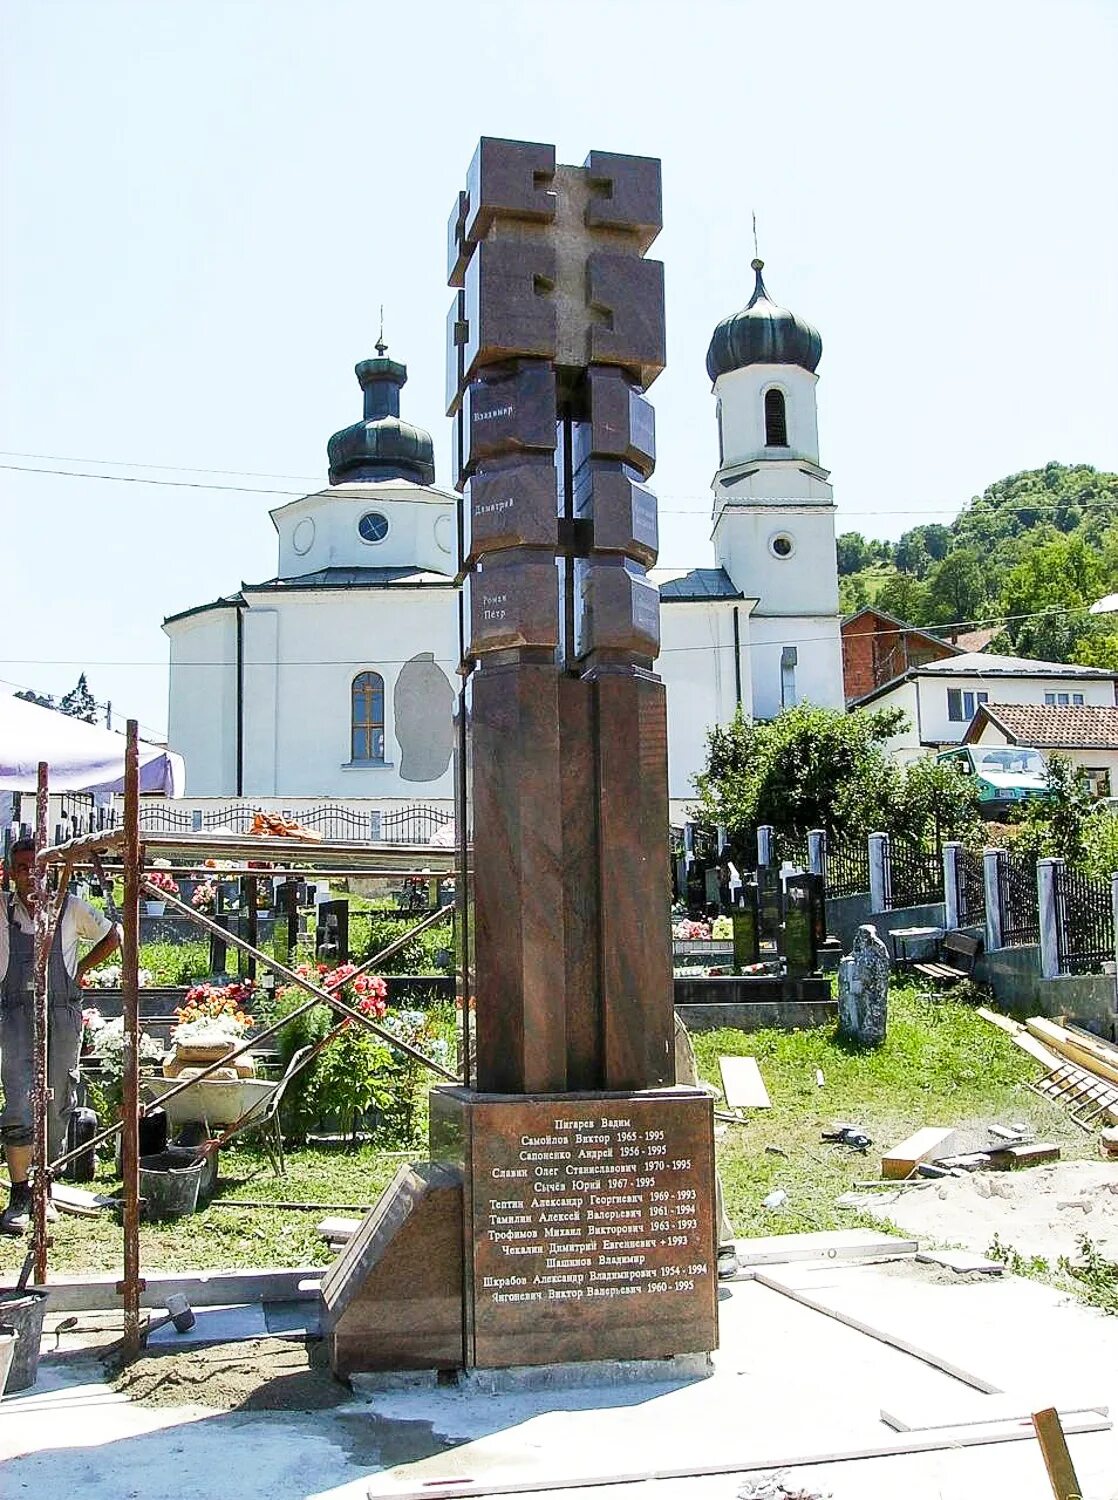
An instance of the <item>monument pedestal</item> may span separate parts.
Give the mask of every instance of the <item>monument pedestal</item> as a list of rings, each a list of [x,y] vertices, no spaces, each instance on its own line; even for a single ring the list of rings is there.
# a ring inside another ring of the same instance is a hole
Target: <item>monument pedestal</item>
[[[714,1174],[713,1109],[709,1095],[686,1086],[640,1091],[520,1096],[484,1094],[450,1085],[431,1091],[431,1155],[462,1170],[464,1363],[470,1369],[588,1361],[654,1359],[717,1348],[716,1228],[712,1216]]]

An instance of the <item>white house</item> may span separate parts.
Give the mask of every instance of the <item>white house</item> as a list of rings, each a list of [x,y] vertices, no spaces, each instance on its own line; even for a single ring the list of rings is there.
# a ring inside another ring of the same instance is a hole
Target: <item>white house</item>
[[[964,737],[964,743],[985,749],[1032,750],[1043,755],[1058,754],[1084,770],[1097,796],[1111,796],[1118,785],[1118,706],[1090,704],[1014,704],[987,702],[979,708]]]
[[[189,796],[414,798],[450,808],[453,792],[451,723],[459,661],[458,496],[436,486],[431,436],[400,418],[399,393],[407,373],[378,343],[376,356],[355,368],[364,394],[364,417],[329,440],[329,486],[271,511],[278,538],[277,575],[165,619],[170,644],[169,743],[186,758]],[[667,688],[672,817],[682,816],[705,758],[707,729],[730,719],[739,703],[748,716],[768,717],[799,700],[841,708],[843,695],[833,503],[826,473],[819,465],[815,396],[820,340],[813,328],[769,300],[756,262],[756,288],[749,304],[716,327],[706,362],[715,393],[721,461],[713,483],[713,566],[652,574],[660,589],[662,650],[656,666]]]
[[[963,743],[978,710],[985,704],[1078,707],[1115,707],[1118,674],[1102,669],[982,653],[965,653],[918,666],[849,704],[851,708],[902,709],[908,726],[888,742],[888,750],[903,762],[914,759],[925,753]]]

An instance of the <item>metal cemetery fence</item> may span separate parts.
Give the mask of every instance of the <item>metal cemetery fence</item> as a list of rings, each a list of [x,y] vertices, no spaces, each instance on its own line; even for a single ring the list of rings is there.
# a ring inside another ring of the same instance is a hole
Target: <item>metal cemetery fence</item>
[[[926,905],[942,901],[944,896],[942,852],[930,851],[900,841],[888,840],[884,844],[886,911]]]
[[[1036,861],[1028,855],[1016,855],[1006,852],[998,859],[998,891],[1001,916],[1001,937],[1004,946],[1017,946],[1037,943],[1039,939],[1039,921]]]
[[[826,840],[824,857],[825,889],[828,898],[840,898],[868,892],[870,887],[869,874],[869,856],[867,840],[863,838],[859,840]]]
[[[298,811],[283,810],[282,817],[293,820],[325,839],[339,841],[424,844],[430,842],[437,832],[453,821],[451,814],[443,809],[419,804],[387,811],[356,811],[342,802]],[[221,829],[242,835],[250,832],[257,809],[252,803],[241,802],[210,810],[184,809],[157,803],[144,805],[140,812],[141,831],[162,833],[209,832]]]
[[[1055,876],[1056,908],[1056,935],[1059,973],[1064,974],[1080,974],[1101,972],[1103,963],[1115,959],[1115,939],[1111,883],[1092,879],[1061,864],[1057,868]]]

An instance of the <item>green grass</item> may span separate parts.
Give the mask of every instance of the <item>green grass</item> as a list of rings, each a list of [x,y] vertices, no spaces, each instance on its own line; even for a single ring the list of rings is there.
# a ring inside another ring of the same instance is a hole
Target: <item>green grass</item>
[[[1090,1154],[1093,1143],[1057,1109],[1025,1088],[1038,1075],[1035,1063],[969,1008],[947,998],[923,1001],[912,989],[895,989],[890,998],[889,1032],[883,1047],[863,1052],[837,1043],[831,1028],[800,1032],[722,1030],[693,1036],[702,1076],[717,1084],[719,1054],[756,1056],[772,1101],[771,1110],[748,1112],[745,1125],[729,1125],[718,1140],[718,1160],[731,1219],[739,1236],[841,1228],[877,1221],[833,1206],[857,1181],[878,1179],[881,1153],[923,1125],[959,1126],[1023,1119],[1045,1138],[1061,1142],[1065,1156]],[[330,1256],[314,1232],[322,1214],[264,1209],[223,1209],[217,1204],[178,1224],[142,1226],[142,1264],[147,1270],[325,1264]],[[309,1201],[328,1205],[371,1204],[402,1162],[423,1153],[389,1154],[364,1145],[356,1153],[310,1146],[290,1150],[286,1179],[275,1178],[260,1152],[246,1147],[226,1148],[221,1155],[220,1197],[270,1201]],[[112,1270],[120,1266],[120,1224],[108,1214],[95,1220],[62,1215],[54,1228],[51,1271]],[[875,1141],[867,1154],[821,1142],[820,1131],[838,1120],[859,1123]],[[22,1240],[0,1240],[0,1274],[18,1269],[25,1249]],[[1109,1270],[1097,1265],[1088,1272],[1101,1300],[1114,1294]],[[761,1208],[761,1200],[776,1187],[788,1192],[788,1203],[773,1213]],[[105,1191],[114,1187],[109,1164],[100,1169]],[[824,1088],[816,1085],[816,1069],[823,1070]]]
[[[719,1084],[718,1055],[754,1055],[773,1103],[769,1111],[747,1111],[745,1125],[729,1125],[718,1143],[718,1158],[729,1216],[739,1236],[833,1229],[877,1222],[869,1216],[834,1207],[835,1200],[859,1182],[879,1179],[881,1154],[924,1125],[964,1126],[1023,1119],[1046,1138],[1060,1142],[1066,1155],[1088,1155],[1091,1143],[1057,1108],[1028,1091],[1025,1084],[1038,1076],[1036,1063],[967,1007],[946,998],[922,999],[911,989],[892,990],[887,1040],[879,1050],[861,1051],[838,1042],[831,1027],[790,1033],[769,1030],[747,1034],[731,1029],[695,1034],[693,1039],[702,1077]],[[838,1121],[859,1124],[875,1142],[866,1154],[822,1141],[820,1132]],[[777,1187],[787,1192],[788,1200],[778,1211],[763,1210],[761,1200]],[[823,1070],[824,1087],[816,1086],[816,1069]]]

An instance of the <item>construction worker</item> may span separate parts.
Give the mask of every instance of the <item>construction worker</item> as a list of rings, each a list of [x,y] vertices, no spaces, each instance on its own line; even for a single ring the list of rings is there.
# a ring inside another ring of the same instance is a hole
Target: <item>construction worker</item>
[[[10,1202],[0,1215],[0,1232],[16,1236],[26,1232],[31,1206],[29,1179],[35,1138],[31,1094],[34,1081],[35,843],[24,837],[10,846],[9,872],[14,889],[7,894],[0,909],[0,1077],[4,1098],[0,1129],[10,1182]],[[120,946],[121,929],[77,897],[66,895],[56,925],[47,965],[48,1015],[48,1156],[51,1161],[63,1153],[70,1116],[75,1106],[82,1030],[81,976],[101,963]],[[94,944],[83,957],[77,957],[81,940]],[[48,1218],[56,1213],[48,1204]]]

